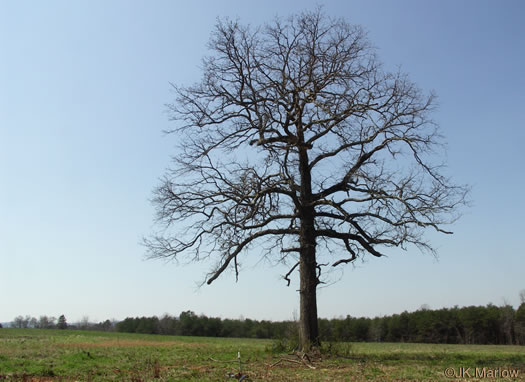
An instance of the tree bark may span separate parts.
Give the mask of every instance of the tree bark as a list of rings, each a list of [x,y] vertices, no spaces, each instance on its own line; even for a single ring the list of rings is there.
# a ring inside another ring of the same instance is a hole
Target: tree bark
[[[318,330],[316,290],[318,282],[317,277],[316,270],[315,237],[307,225],[301,227],[300,277],[300,314],[299,333],[301,350],[307,352],[313,347],[318,347],[320,344]]]
[[[312,191],[311,172],[309,168],[308,149],[304,144],[304,139],[302,128],[299,122],[297,126],[299,142],[303,143],[299,148],[299,170],[301,179],[300,190],[301,207],[300,210],[300,233],[299,235],[300,245],[300,313],[299,334],[301,350],[307,352],[320,345],[318,330],[318,325],[316,291],[318,282],[316,256],[315,215],[314,207],[312,205]]]

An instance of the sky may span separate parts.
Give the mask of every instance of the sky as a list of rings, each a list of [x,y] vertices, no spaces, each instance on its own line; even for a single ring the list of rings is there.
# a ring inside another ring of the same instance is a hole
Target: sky
[[[146,259],[141,240],[155,229],[152,193],[175,153],[175,137],[161,133],[174,126],[165,105],[173,101],[170,83],[189,85],[201,79],[201,58],[209,53],[205,47],[218,17],[229,17],[254,26],[322,5],[325,13],[363,26],[386,68],[404,70],[424,91],[437,93],[439,108],[434,115],[448,144],[446,173],[458,183],[471,185],[471,206],[463,210],[463,217],[450,228],[455,235],[428,235],[439,253],[438,259],[414,249],[387,252],[387,258],[367,257],[332,275],[333,284],[318,290],[319,317],[362,316],[371,317],[416,310],[425,304],[433,308],[494,304],[519,306],[519,291],[525,289],[524,189],[525,185],[525,119],[522,112],[525,101],[525,3],[521,1],[446,0],[442,1],[231,1],[46,1],[0,0],[0,322],[8,322],[18,315],[65,315],[70,323],[87,316],[94,322],[131,316],[176,315],[187,310],[216,317],[285,320],[296,317],[299,302],[296,284],[288,287],[281,277],[288,269],[263,262],[254,254],[246,256],[238,283],[230,272],[208,286],[197,287],[212,263],[182,264]]]

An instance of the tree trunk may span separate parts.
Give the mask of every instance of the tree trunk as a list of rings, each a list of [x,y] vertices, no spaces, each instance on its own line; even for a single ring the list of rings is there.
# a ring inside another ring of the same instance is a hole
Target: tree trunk
[[[300,218],[300,280],[300,313],[299,334],[301,350],[307,352],[320,345],[318,330],[318,325],[316,291],[318,282],[316,256],[315,215],[315,211],[312,205],[312,186],[307,149],[306,145],[299,145],[299,170],[301,179],[300,190],[301,199]],[[299,142],[304,143],[304,138],[300,122],[297,126]]]
[[[316,296],[316,290],[318,282],[316,271],[315,238],[313,235],[309,235],[307,227],[304,227],[304,236],[301,234],[300,273],[300,313],[299,334],[301,350],[305,352],[310,351],[312,347],[318,347],[320,344],[318,330],[317,303]]]

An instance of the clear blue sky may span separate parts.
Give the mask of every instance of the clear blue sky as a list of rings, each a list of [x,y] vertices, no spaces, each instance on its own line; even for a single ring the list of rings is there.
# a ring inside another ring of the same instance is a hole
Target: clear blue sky
[[[0,322],[11,321],[16,315],[65,315],[71,323],[86,315],[93,321],[130,316],[177,314],[186,309],[212,316],[282,320],[291,318],[298,305],[297,287],[286,287],[280,277],[287,269],[258,262],[256,255],[246,262],[237,284],[231,274],[206,287],[196,288],[210,264],[182,265],[145,260],[140,238],[152,231],[153,209],[148,199],[173,154],[174,138],[160,133],[171,126],[164,104],[172,102],[169,83],[188,84],[200,80],[200,61],[217,16],[239,17],[242,22],[256,25],[315,6],[315,1],[194,1],[0,1]],[[369,258],[345,269],[340,281],[318,292],[319,315],[323,317],[380,315],[418,309],[424,303],[433,308],[469,305],[502,304],[505,300],[517,307],[519,290],[525,289],[524,189],[525,95],[525,3],[521,1],[328,1],[324,6],[325,13],[365,26],[386,67],[400,67],[425,90],[437,92],[440,107],[435,117],[448,141],[448,173],[458,182],[472,185],[472,206],[453,228],[454,236],[430,235],[439,252],[439,261],[414,249],[381,259]]]

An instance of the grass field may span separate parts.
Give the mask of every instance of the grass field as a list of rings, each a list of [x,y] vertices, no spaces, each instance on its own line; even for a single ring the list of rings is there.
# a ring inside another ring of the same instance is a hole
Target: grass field
[[[233,381],[226,374],[238,372],[237,351],[241,352],[243,374],[249,375],[249,381],[449,381],[514,380],[525,381],[525,346],[483,346],[371,343],[338,344],[332,352],[313,362],[310,367],[298,361],[278,361],[287,354],[276,354],[271,351],[273,342],[269,340],[164,336],[98,332],[25,329],[0,329],[0,380],[51,381],[198,381]],[[518,373],[517,377],[509,376],[510,372]],[[451,376],[444,375],[447,368],[454,368],[447,371]]]

